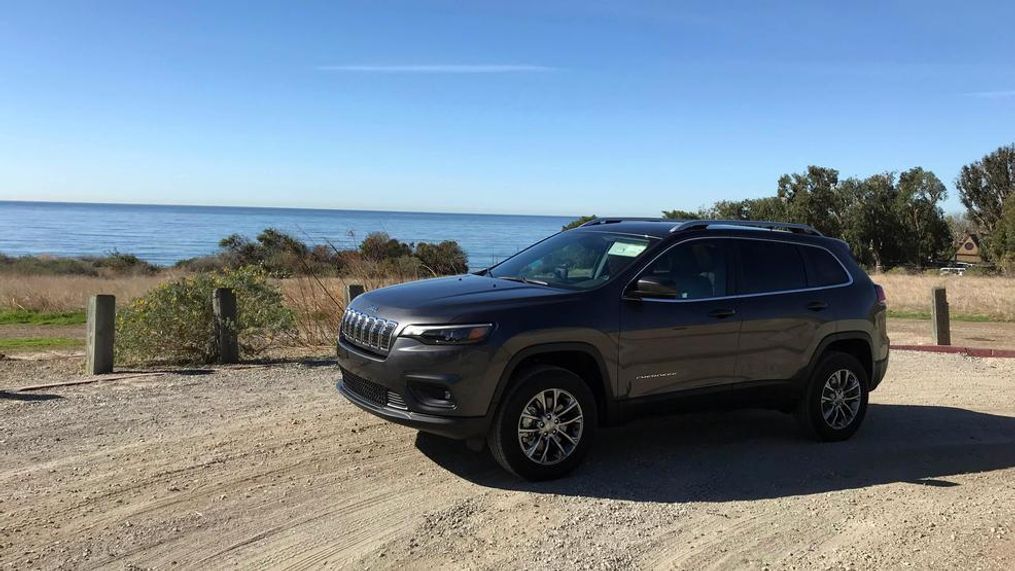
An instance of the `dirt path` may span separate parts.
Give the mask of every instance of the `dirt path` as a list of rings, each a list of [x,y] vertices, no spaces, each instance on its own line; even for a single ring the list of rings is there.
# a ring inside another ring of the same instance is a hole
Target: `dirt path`
[[[953,320],[950,325],[952,345],[980,348],[1001,349],[1015,349],[1015,322],[970,322]],[[890,318],[887,324],[892,344],[910,345],[933,344],[932,335],[932,323],[928,320]]]
[[[1015,361],[897,352],[885,384],[874,396],[866,427],[850,442],[827,446],[800,439],[790,419],[777,413],[746,411],[651,419],[603,432],[587,463],[573,478],[537,486],[507,478],[487,456],[380,421],[345,403],[334,390],[332,366],[284,366],[171,375],[49,390],[43,393],[0,393],[0,568],[154,568],[463,567],[478,568],[727,567],[768,568],[911,567],[1012,568],[1015,559]],[[34,370],[0,361],[0,387],[72,377],[65,369]]]

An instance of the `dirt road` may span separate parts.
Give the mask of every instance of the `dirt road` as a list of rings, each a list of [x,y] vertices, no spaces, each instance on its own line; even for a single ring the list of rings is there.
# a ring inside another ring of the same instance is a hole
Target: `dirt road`
[[[0,568],[243,568],[372,567],[566,568],[653,567],[835,568],[940,567],[1011,569],[1015,564],[1015,361],[896,352],[886,383],[874,395],[866,425],[851,442],[828,445],[801,440],[790,418],[778,413],[747,411],[656,418],[603,432],[586,465],[570,479],[538,485],[515,481],[503,474],[487,456],[377,420],[343,401],[333,390],[334,369],[329,363],[218,371],[199,371],[26,393],[0,392]],[[70,377],[65,369],[0,361],[0,388]]]

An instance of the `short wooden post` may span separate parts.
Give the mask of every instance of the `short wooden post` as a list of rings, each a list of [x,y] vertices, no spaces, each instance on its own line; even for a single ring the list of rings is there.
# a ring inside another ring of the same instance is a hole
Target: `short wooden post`
[[[933,330],[933,342],[937,345],[950,345],[950,333],[949,310],[947,300],[945,287],[932,287],[932,301],[931,318]]]
[[[229,288],[215,288],[213,298],[213,307],[219,352],[219,363],[226,364],[239,362],[239,353],[236,332],[237,308],[235,296],[233,290]]]
[[[358,284],[347,284],[347,303],[351,303],[354,299],[365,292],[365,286]]]
[[[89,298],[87,308],[86,331],[86,373],[92,375],[112,373],[114,364],[115,308],[115,295],[94,295]]]

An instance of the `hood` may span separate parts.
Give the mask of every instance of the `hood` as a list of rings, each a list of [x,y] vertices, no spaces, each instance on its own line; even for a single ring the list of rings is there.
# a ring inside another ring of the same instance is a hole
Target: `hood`
[[[447,323],[462,322],[522,305],[529,306],[535,304],[552,303],[574,296],[576,292],[567,290],[470,274],[465,275],[416,281],[370,291],[356,298],[350,307],[359,311],[400,322],[410,320],[416,322]]]

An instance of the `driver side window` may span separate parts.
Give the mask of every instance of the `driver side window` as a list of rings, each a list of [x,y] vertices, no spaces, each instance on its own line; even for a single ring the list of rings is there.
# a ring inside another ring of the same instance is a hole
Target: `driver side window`
[[[674,289],[676,293],[674,299],[683,300],[708,299],[727,295],[727,272],[726,247],[718,240],[695,240],[676,245],[651,264],[641,277],[651,277]]]

